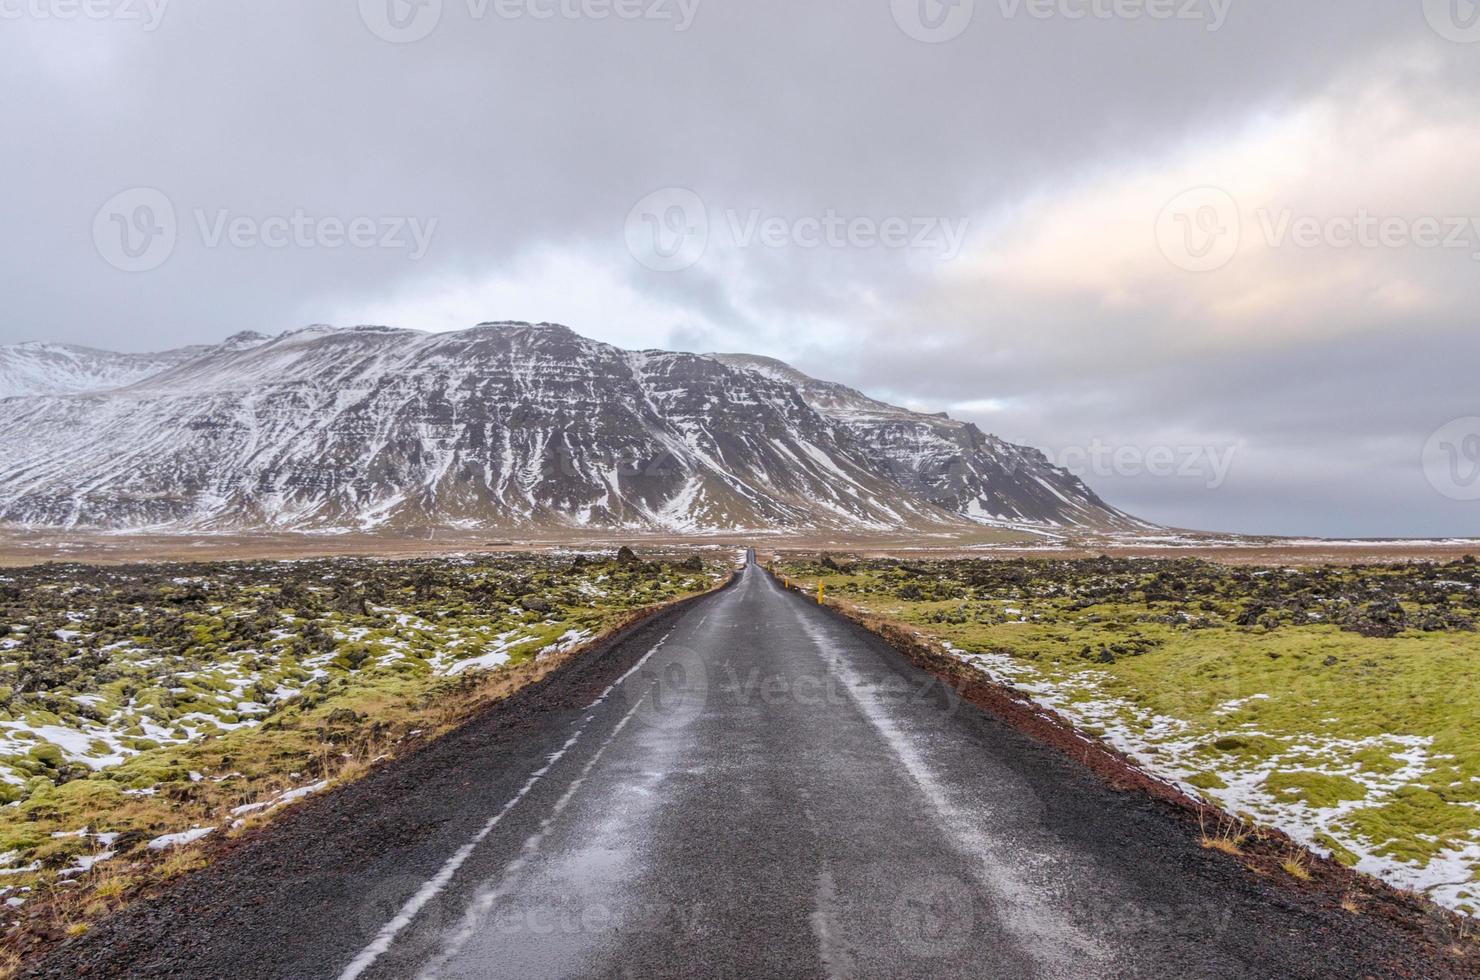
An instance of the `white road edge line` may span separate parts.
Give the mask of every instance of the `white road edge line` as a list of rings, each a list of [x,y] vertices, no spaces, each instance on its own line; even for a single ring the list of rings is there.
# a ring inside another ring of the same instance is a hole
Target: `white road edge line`
[[[1001,860],[1001,846],[994,847],[979,827],[982,819],[959,809],[931,767],[882,704],[869,693],[871,683],[851,667],[845,656],[835,650],[829,626],[793,604],[790,611],[825,663],[843,681],[842,687],[937,815],[936,825],[963,855],[977,859],[973,875],[986,888],[998,907],[1000,924],[1019,941],[1021,950],[1043,969],[1044,975],[1056,977],[1105,976],[1113,974],[1106,959],[1108,951],[1093,937],[1084,933],[1056,910],[1045,905],[1038,891],[1010,861]],[[1093,966],[1094,972],[1083,972],[1084,966]]]
[[[476,848],[504,818],[581,738],[590,722],[589,716],[582,725],[521,787],[484,825],[469,842],[458,849],[428,881],[409,898],[392,918],[339,975],[339,980],[355,980],[389,949],[395,938],[428,902],[446,888],[455,874],[468,859]],[[630,669],[607,687],[585,710],[589,711],[602,703],[616,688],[639,670],[664,644],[673,631],[673,627]]]
[[[524,843],[518,856],[511,860],[494,886],[484,885],[465,912],[461,926],[435,958],[419,973],[418,980],[436,980],[444,966],[458,955],[476,931],[479,922],[505,892],[510,878],[516,875],[533,859],[554,823],[579,791],[607,750],[647,699],[645,691],[620,720],[551,809],[550,814],[542,820],[539,828]]]

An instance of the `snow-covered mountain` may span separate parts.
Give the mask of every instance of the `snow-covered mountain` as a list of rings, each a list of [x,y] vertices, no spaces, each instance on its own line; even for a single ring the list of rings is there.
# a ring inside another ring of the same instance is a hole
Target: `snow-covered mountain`
[[[124,354],[65,344],[27,343],[8,347],[0,347],[0,398],[40,394],[70,394],[112,389],[136,382],[203,353],[207,348],[188,348],[156,354]]]
[[[926,414],[883,403],[845,385],[814,379],[776,359],[744,354],[714,354],[722,363],[793,385],[812,408],[847,432],[853,445],[869,459],[872,466],[914,494],[947,511],[985,523],[1152,527],[1113,510],[1077,477],[1053,465],[1041,451],[1003,441],[978,429],[974,424],[949,418],[945,413]]]
[[[551,324],[497,323],[436,335],[382,327],[312,327],[273,338],[243,333],[218,346],[134,356],[41,344],[0,349],[0,464],[0,521],[31,526],[182,530],[597,526],[650,530],[943,528],[983,523],[1124,527],[1136,524],[1035,451],[1003,442],[965,423],[890,406],[840,385],[811,379],[778,361],[747,356],[625,351]]]

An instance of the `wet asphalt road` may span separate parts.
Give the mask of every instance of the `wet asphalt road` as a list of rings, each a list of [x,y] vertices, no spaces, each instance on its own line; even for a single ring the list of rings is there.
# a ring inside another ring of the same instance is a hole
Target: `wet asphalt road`
[[[752,977],[999,977],[1004,978],[1437,976],[1401,931],[1252,874],[1234,860],[1199,848],[1184,819],[1142,793],[1113,791],[1076,761],[969,704],[868,631],[780,585],[752,563],[731,586],[668,611],[579,657],[450,734],[356,782],[309,800],[154,898],[141,901],[21,971],[27,977],[351,978]]]
[[[694,606],[661,635],[644,658],[575,724],[560,756],[446,878],[420,923],[409,905],[356,958],[342,976],[444,978],[628,976],[1008,977],[1225,976],[1251,972],[1226,950],[1228,907],[1164,888],[1167,867],[1110,849],[1108,859],[1052,825],[1051,808],[1085,806],[1066,784],[1067,797],[1051,799],[1001,759],[1000,729],[869,635],[781,586],[752,563],[735,586]]]

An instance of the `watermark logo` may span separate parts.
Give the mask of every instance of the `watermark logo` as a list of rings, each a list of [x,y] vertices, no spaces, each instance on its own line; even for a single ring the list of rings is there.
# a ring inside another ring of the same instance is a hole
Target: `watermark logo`
[[[1423,0],[1425,16],[1433,30],[1444,39],[1458,43],[1480,43],[1480,3],[1475,0]]]
[[[959,37],[972,22],[975,11],[975,0],[891,0],[891,12],[898,27],[909,37],[924,43],[944,43]]]
[[[1213,186],[1187,190],[1169,202],[1156,219],[1156,241],[1165,258],[1180,269],[1193,272],[1213,272],[1231,263],[1249,233],[1255,233],[1268,249],[1392,250],[1413,249],[1428,251],[1468,252],[1470,258],[1480,262],[1480,217],[1469,215],[1425,215],[1416,217],[1375,214],[1364,208],[1348,214],[1315,215],[1286,208],[1261,207],[1251,211],[1254,220],[1245,228],[1242,209],[1229,193]]]
[[[912,877],[902,884],[892,909],[891,920],[896,941],[917,956],[926,957],[950,956],[961,952],[971,940],[977,925],[976,895],[971,885],[963,879],[948,875],[935,874]]]
[[[375,36],[390,43],[401,44],[415,43],[429,36],[439,25],[443,12],[443,0],[359,0],[359,8],[362,21]]]
[[[1157,243],[1164,257],[1175,266],[1186,271],[1199,273],[1215,271],[1229,264],[1237,254],[1242,236],[1242,220],[1240,210],[1232,195],[1222,188],[1207,186],[1187,190],[1168,202],[1157,218],[1155,229]]]
[[[279,215],[251,215],[224,209],[194,208],[186,222],[180,222],[171,198],[156,188],[139,187],[126,190],[109,199],[95,214],[92,229],[94,244],[99,254],[110,266],[126,272],[147,272],[158,268],[172,257],[182,232],[194,231],[203,248],[328,249],[383,249],[404,251],[412,262],[423,258],[428,252],[439,221],[434,217],[357,215],[346,218],[333,215],[314,215],[301,208]]]
[[[167,195],[155,188],[137,187],[125,190],[113,196],[99,208],[94,217],[92,229],[94,243],[99,255],[111,266],[125,272],[146,272],[162,266],[172,255],[176,245],[178,233],[175,209]]]
[[[84,20],[98,22],[104,21],[137,22],[146,34],[155,31],[161,25],[170,0],[0,0],[0,21],[36,20],[67,21]]]
[[[707,208],[697,193],[686,188],[668,187],[651,193],[636,203],[629,212],[625,224],[625,236],[628,250],[640,264],[655,271],[672,272],[689,268],[698,263],[707,249],[709,236],[709,221]]]
[[[1423,450],[1423,468],[1428,481],[1440,494],[1451,499],[1463,501],[1480,500],[1480,417],[1471,416],[1453,420],[1435,431],[1430,437]]]
[[[669,730],[684,727],[699,717],[708,702],[710,686],[708,666],[701,654],[690,648],[664,643],[655,650],[636,675],[617,688],[639,721],[651,728]]]

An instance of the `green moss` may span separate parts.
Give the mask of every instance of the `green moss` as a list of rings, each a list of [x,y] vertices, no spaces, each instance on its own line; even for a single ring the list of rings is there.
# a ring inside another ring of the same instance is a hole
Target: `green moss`
[[[1326,808],[1333,807],[1344,801],[1363,800],[1367,795],[1367,788],[1346,777],[1317,772],[1294,770],[1282,770],[1271,773],[1264,781],[1263,786],[1275,799],[1286,802],[1297,801],[1310,806]]]
[[[86,826],[146,838],[198,823],[222,823],[228,808],[302,782],[311,774],[378,743],[387,733],[436,729],[449,708],[482,688],[472,677],[442,678],[433,670],[485,652],[499,636],[515,640],[511,659],[524,662],[572,629],[602,630],[637,606],[710,587],[713,579],[645,563],[633,569],[546,556],[504,555],[475,559],[421,559],[393,562],[353,559],[212,564],[184,574],[178,565],[103,570],[84,566],[37,566],[12,573],[22,584],[15,594],[0,591],[0,622],[78,622],[89,649],[112,648],[104,661],[0,651],[7,701],[0,718],[91,733],[101,724],[132,757],[98,774],[68,760],[60,748],[17,730],[0,734],[0,765],[28,781],[24,786],[0,784],[0,820],[0,841],[11,841],[23,860],[43,846],[50,861],[90,846],[80,838],[50,838]],[[550,607],[540,613],[509,609],[521,597],[542,597]],[[114,753],[109,742],[94,737],[88,748],[96,757]],[[266,713],[237,711],[240,700],[263,705]],[[280,685],[300,693],[284,699]],[[191,771],[212,775],[192,782]]]
[[[1348,867],[1355,866],[1359,860],[1358,856],[1328,834],[1316,834],[1316,842],[1329,851],[1333,859]]]
[[[1200,772],[1189,777],[1186,781],[1191,785],[1200,789],[1227,789],[1227,783],[1214,772]]]
[[[1262,736],[1237,734],[1218,736],[1207,743],[1208,748],[1220,753],[1233,755],[1245,760],[1261,760],[1269,758],[1281,751],[1283,745],[1274,739]]]
[[[30,854],[46,840],[49,839],[49,834],[42,831],[39,826],[12,825],[0,826],[0,852],[17,851],[24,855]]]
[[[1349,818],[1353,829],[1375,844],[1377,853],[1421,864],[1444,850],[1462,846],[1480,827],[1480,812],[1450,800],[1421,786],[1413,785],[1399,788],[1383,804],[1358,810]]]
[[[28,753],[31,758],[44,765],[51,768],[57,768],[63,764],[64,758],[61,748],[51,743],[41,743],[29,749]]]

